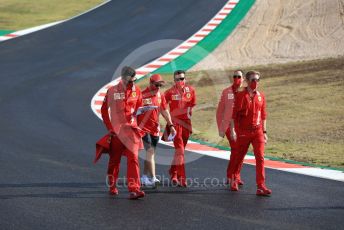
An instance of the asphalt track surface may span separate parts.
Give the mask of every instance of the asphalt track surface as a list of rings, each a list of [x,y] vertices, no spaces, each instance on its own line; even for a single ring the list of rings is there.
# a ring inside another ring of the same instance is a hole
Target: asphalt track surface
[[[92,97],[97,90],[110,80],[116,66],[133,50],[141,45],[160,39],[186,39],[204,25],[221,7],[226,1],[222,0],[204,1],[153,1],[143,0],[139,1],[113,1],[87,14],[67,22],[39,32],[0,43],[0,74],[1,80],[0,103],[0,147],[0,229],[92,229],[139,228],[144,229],[219,228],[234,229],[343,229],[344,203],[344,183],[267,169],[268,184],[273,189],[273,197],[256,197],[254,179],[255,167],[244,165],[243,178],[246,183],[241,192],[232,193],[223,185],[211,186],[209,180],[199,186],[195,184],[185,189],[168,187],[167,181],[157,189],[149,189],[144,200],[128,201],[126,188],[121,188],[119,197],[109,197],[105,184],[106,158],[101,159],[100,163],[93,166],[94,142],[106,132],[101,122],[92,112],[89,105]],[[206,178],[224,178],[227,164],[224,160],[208,157],[203,157],[186,165],[188,176],[202,181]],[[160,155],[171,155],[174,150],[160,145],[158,151]],[[167,166],[157,165],[157,174],[167,176]],[[125,171],[125,158],[122,159],[121,174]],[[195,153],[187,153],[187,157],[192,157]]]

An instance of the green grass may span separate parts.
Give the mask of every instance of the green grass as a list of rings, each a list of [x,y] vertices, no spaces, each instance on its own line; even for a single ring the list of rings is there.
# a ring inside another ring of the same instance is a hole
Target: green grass
[[[40,25],[69,18],[85,11],[105,1],[102,0],[0,0],[0,30],[18,30]]]
[[[267,98],[269,143],[266,147],[266,156],[276,157],[324,166],[344,169],[344,63],[344,58],[320,60],[274,65],[243,67],[244,71],[254,69],[262,72],[262,79],[259,86],[261,91],[265,92]],[[193,72],[188,74],[188,80],[196,89],[198,104],[195,109],[192,121],[195,129],[192,138],[228,147],[228,140],[218,137],[215,119],[215,113],[220,93],[230,84],[227,76],[231,74],[233,70],[220,71],[213,70],[204,72]],[[171,75],[163,75],[169,83],[172,79]],[[139,85],[146,85],[148,80],[143,80]]]

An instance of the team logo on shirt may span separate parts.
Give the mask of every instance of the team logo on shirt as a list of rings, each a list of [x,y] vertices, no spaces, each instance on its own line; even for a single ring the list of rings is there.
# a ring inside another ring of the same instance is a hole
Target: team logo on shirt
[[[125,98],[125,94],[123,93],[114,93],[114,100],[120,100]]]
[[[152,99],[151,98],[147,98],[142,100],[144,105],[151,105],[152,103]]]
[[[189,87],[185,87],[185,92],[188,92],[186,93],[190,92],[190,91]]]
[[[173,95],[171,96],[172,100],[180,100],[181,99],[179,94],[175,94],[177,95]]]
[[[189,93],[187,93],[186,96],[187,99],[190,99],[191,98],[191,94]]]
[[[161,98],[158,98],[158,103],[160,106],[161,102]]]
[[[262,99],[261,96],[259,96],[258,99],[259,103]]]
[[[133,91],[131,95],[131,97],[134,97],[134,99],[137,95],[135,91]]]
[[[230,100],[234,99],[234,94],[233,93],[229,93],[228,96],[229,101]]]

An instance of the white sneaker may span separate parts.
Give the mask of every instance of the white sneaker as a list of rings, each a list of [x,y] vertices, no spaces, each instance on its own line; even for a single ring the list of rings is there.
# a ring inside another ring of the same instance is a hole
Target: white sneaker
[[[160,180],[158,179],[154,176],[155,177],[152,177],[151,181],[155,184],[160,184]]]
[[[153,186],[156,184],[150,180],[147,176],[148,175],[143,175],[141,178],[141,184],[144,186]]]

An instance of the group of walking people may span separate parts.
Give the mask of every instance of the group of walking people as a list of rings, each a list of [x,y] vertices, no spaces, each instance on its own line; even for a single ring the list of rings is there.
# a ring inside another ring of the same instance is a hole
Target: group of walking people
[[[108,131],[107,135],[97,142],[97,148],[106,146],[109,157],[107,176],[110,194],[114,195],[118,194],[117,182],[118,178],[120,163],[122,155],[127,157],[127,184],[129,192],[129,199],[139,199],[146,195],[140,185],[147,186],[155,185],[160,182],[155,173],[155,164],[154,157],[160,134],[159,115],[161,114],[166,121],[166,125],[162,139],[166,141],[173,141],[175,152],[169,171],[170,181],[174,186],[187,187],[187,179],[185,169],[185,148],[192,131],[191,117],[193,108],[196,104],[196,96],[195,89],[186,82],[186,72],[182,70],[175,71],[173,75],[174,85],[163,93],[159,90],[165,83],[161,75],[157,74],[150,76],[148,87],[142,91],[135,83],[135,70],[128,66],[122,68],[120,81],[115,85],[108,88],[101,109],[101,116]],[[257,90],[260,78],[260,72],[250,71],[245,74],[247,86],[240,90],[244,80],[244,71],[238,70],[231,76],[233,84],[229,87],[223,90],[216,114],[219,135],[228,139],[231,149],[230,159],[227,170],[227,180],[231,191],[236,191],[245,183],[241,180],[240,173],[244,158],[248,150],[249,145],[252,144],[256,162],[256,171],[257,195],[270,195],[272,191],[265,186],[264,155],[264,147],[268,139],[266,131],[266,104],[264,94]],[[140,173],[138,153],[143,146],[146,151],[146,155],[142,177],[140,179]],[[99,159],[99,153],[105,150],[97,152],[97,159]]]

